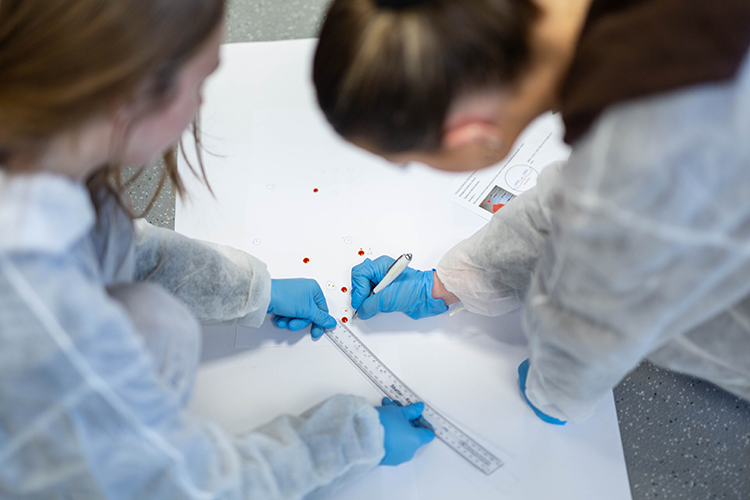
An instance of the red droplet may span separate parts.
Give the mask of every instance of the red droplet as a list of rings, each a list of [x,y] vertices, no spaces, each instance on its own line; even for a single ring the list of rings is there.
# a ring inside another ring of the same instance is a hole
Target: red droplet
[[[303,259],[303,263],[307,264],[308,263],[310,262],[310,259],[306,257]]]
[[[342,323],[346,323],[348,322],[348,318],[346,317],[342,317],[341,319]]]
[[[364,256],[365,254],[364,250],[361,248],[358,253],[359,256]]]
[[[313,191],[315,193],[317,193],[319,191],[318,188],[314,188]]]
[[[348,291],[347,287],[342,287],[341,290],[344,294],[345,293]]]

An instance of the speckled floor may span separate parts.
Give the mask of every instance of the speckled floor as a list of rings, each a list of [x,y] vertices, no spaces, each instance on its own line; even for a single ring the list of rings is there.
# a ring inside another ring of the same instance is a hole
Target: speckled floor
[[[649,363],[643,363],[617,386],[614,391],[624,450],[634,500],[659,498],[670,499],[750,499],[750,404],[708,383],[658,368]]]
[[[621,382],[614,390],[624,450],[634,500],[649,499],[750,499],[750,404],[704,382],[660,369],[645,362]],[[327,0],[231,0],[227,18],[227,42],[237,42],[315,37]],[[159,165],[147,168],[129,191],[137,214],[143,211],[159,179]],[[174,228],[174,194],[169,186],[162,193],[147,217],[153,224]]]

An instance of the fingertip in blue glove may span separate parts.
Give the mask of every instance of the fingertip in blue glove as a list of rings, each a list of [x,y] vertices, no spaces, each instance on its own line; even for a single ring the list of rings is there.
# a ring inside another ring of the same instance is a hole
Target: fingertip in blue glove
[[[519,380],[519,387],[527,403],[533,410],[538,417],[545,422],[555,425],[565,425],[567,421],[560,420],[550,416],[542,412],[531,403],[526,395],[526,381],[530,365],[529,359],[527,359],[521,363],[518,368]]]
[[[384,443],[385,455],[380,465],[397,465],[411,460],[418,449],[433,440],[435,436],[433,432],[416,424],[415,420],[419,418],[424,410],[424,404],[420,402],[402,407],[398,406],[388,398],[383,398],[381,407],[375,407],[379,414],[380,421],[385,431]]]
[[[272,279],[271,299],[267,313],[275,314],[274,321],[278,327],[295,331],[302,330],[312,323],[311,334],[314,339],[320,338],[326,329],[334,328],[337,324],[335,319],[328,314],[328,307],[323,293],[317,282],[311,279],[298,278],[294,279]]]
[[[388,256],[382,256],[372,261],[368,259],[353,268],[351,273],[352,281],[352,307],[358,311],[358,316],[362,319],[368,319],[381,312],[403,312],[413,319],[419,319],[440,314],[449,309],[443,300],[432,298],[434,270],[426,271],[420,271],[408,268],[395,280],[383,290],[372,296],[368,295],[385,276],[394,259]]]

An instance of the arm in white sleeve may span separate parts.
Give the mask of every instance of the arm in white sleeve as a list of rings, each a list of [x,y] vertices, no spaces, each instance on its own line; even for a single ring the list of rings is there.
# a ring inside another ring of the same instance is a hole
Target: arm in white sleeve
[[[135,222],[136,239],[135,262],[135,280],[158,283],[186,303],[203,323],[239,319],[246,326],[256,327],[261,325],[266,315],[270,301],[271,279],[265,264],[249,254],[233,248],[191,239],[167,229],[154,227],[144,220],[140,219]]]
[[[540,258],[527,299],[523,321],[530,348],[530,369],[527,381],[527,397],[539,409],[552,417],[579,422],[592,414],[601,398],[648,354],[737,303],[750,292],[750,207],[747,196],[750,191],[750,150],[747,139],[750,128],[750,105],[734,85],[700,87],[655,98],[629,103],[608,111],[574,150],[562,178],[559,202],[554,208],[551,241]]]
[[[456,295],[469,311],[490,316],[498,316],[518,307],[525,295],[538,259],[547,240],[551,227],[551,212],[564,166],[563,161],[550,165],[542,171],[535,187],[513,200],[493,215],[489,223],[471,237],[459,243],[442,258],[437,268],[438,276],[446,289]]]
[[[0,498],[49,498],[58,496],[123,500],[152,499],[156,500],[209,499],[298,500],[319,488],[353,478],[376,466],[384,456],[383,429],[376,410],[359,397],[337,396],[299,416],[283,416],[255,431],[233,438],[216,425],[185,412],[180,397],[159,379],[152,358],[147,354],[126,311],[81,269],[75,258],[12,259],[0,253],[0,399]]]

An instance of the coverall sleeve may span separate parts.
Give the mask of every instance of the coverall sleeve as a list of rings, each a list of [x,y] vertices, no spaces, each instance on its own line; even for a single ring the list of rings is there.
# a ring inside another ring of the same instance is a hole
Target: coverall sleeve
[[[189,238],[167,229],[154,227],[143,219],[138,219],[135,224],[136,237],[135,262],[135,280],[158,283],[186,303],[202,323],[240,319],[240,324],[251,327],[259,327],[265,318],[270,301],[271,279],[265,264],[251,255],[233,248]]]
[[[437,275],[447,290],[455,294],[469,311],[489,316],[499,316],[519,307],[525,296],[530,283],[532,274],[551,231],[552,207],[565,162],[556,162],[543,170],[535,187],[513,200],[493,215],[490,222],[469,238],[459,243],[445,254],[437,268]]]
[[[577,144],[567,165],[554,203],[550,244],[545,246],[532,280],[523,317],[524,329],[529,341],[531,365],[527,381],[527,397],[538,409],[556,418],[580,422],[593,413],[600,399],[648,354],[729,308],[750,294],[750,246],[750,209],[747,202],[750,191],[748,134],[750,130],[749,72],[744,79],[745,91],[737,83],[700,87],[624,104],[605,113],[591,132]]]
[[[497,212],[486,227],[448,252],[438,267],[438,277],[471,311],[493,315],[508,297],[524,298],[523,327],[529,342],[531,364],[527,382],[527,397],[538,409],[555,418],[579,422],[592,414],[601,398],[646,356],[743,300],[750,294],[750,206],[747,201],[750,190],[750,97],[750,61],[736,81],[720,85],[707,85],[622,104],[607,111],[575,148],[564,168],[546,168],[536,187]]]
[[[299,416],[283,416],[245,435],[232,437],[215,424],[185,412],[178,396],[161,381],[127,314],[73,258],[13,258],[0,254],[0,399],[0,496],[4,498],[48,498],[57,497],[129,499],[299,499],[322,487],[353,478],[376,466],[383,457],[383,429],[376,410],[359,397],[336,396]]]

